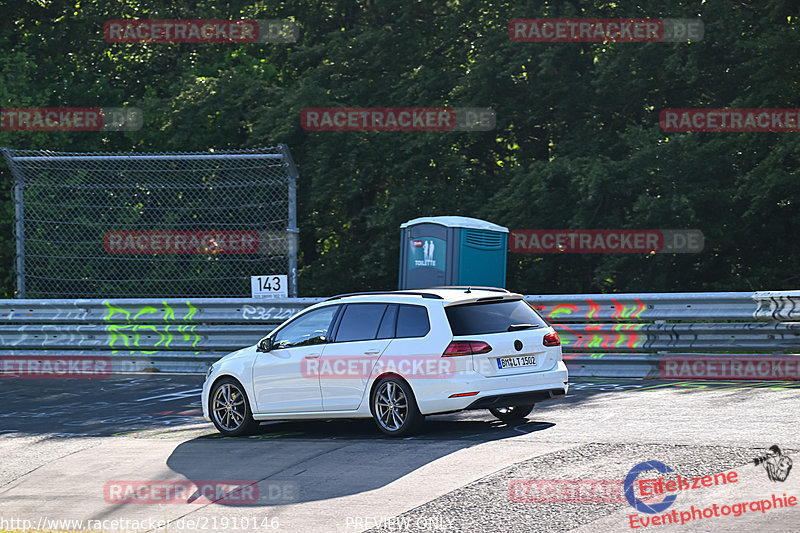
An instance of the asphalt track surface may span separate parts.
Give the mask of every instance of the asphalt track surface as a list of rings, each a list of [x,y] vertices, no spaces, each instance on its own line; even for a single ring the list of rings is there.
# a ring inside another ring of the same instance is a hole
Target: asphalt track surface
[[[751,531],[800,532],[800,504],[788,506],[791,496],[800,500],[800,465],[781,481],[771,481],[764,466],[752,462],[778,444],[784,456],[800,461],[799,404],[800,383],[712,382],[588,379],[573,380],[568,398],[539,404],[524,423],[504,424],[484,410],[430,417],[421,435],[400,440],[382,437],[371,421],[269,422],[253,438],[221,438],[199,413],[200,375],[150,375],[113,376],[103,380],[0,380],[0,529],[82,529],[98,531],[265,531],[309,532],[408,531],[418,532],[623,531]],[[736,472],[735,482],[679,491],[672,506],[655,515],[635,510],[621,492],[622,482],[634,466],[645,461],[659,461],[673,469],[664,480]],[[158,492],[147,503],[117,497],[132,487],[162,487],[171,483],[192,489],[166,501]],[[642,526],[642,518],[707,509],[717,505],[718,516],[687,519],[684,524]],[[233,479],[241,488],[217,500],[198,489],[214,482],[230,487]],[[742,505],[768,499],[777,508],[773,495],[784,502],[784,508],[763,510],[767,504],[755,504],[742,513]]]

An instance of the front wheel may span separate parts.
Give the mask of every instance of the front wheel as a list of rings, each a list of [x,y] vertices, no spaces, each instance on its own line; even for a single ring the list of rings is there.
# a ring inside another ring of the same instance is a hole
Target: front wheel
[[[251,434],[258,427],[259,423],[253,419],[247,397],[241,384],[232,378],[223,378],[214,385],[211,391],[209,402],[209,409],[213,423],[220,433],[229,437],[236,437]]]
[[[529,404],[525,405],[521,405],[496,408],[490,408],[489,411],[496,417],[501,420],[506,422],[523,420],[531,412],[534,407],[534,404]]]
[[[389,378],[380,381],[372,394],[371,405],[373,417],[378,427],[384,434],[395,437],[399,437],[409,435],[418,429],[424,420],[424,416],[420,412],[410,386],[402,380],[394,378]]]

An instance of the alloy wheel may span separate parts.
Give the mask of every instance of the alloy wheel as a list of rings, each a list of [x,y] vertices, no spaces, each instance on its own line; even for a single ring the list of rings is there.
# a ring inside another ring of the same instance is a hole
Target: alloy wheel
[[[212,402],[212,409],[214,418],[218,425],[227,431],[235,431],[243,424],[247,413],[245,403],[245,395],[232,383],[222,383],[216,390]]]
[[[391,432],[398,431],[406,421],[408,416],[408,399],[405,393],[395,381],[386,381],[381,384],[375,394],[374,406],[377,420],[382,427]]]

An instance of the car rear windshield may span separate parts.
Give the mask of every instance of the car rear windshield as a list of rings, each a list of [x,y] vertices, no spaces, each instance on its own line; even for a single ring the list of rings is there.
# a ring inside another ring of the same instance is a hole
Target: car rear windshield
[[[523,300],[465,304],[446,307],[446,313],[454,336],[475,335],[505,332],[517,329],[524,329],[525,325],[536,328],[547,327],[546,322]]]

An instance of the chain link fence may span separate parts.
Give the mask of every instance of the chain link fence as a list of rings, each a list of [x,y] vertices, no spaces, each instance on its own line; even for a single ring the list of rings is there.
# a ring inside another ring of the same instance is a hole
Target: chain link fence
[[[75,153],[1,149],[15,179],[17,292],[19,298],[193,297],[250,297],[250,276],[288,274],[289,296],[297,296],[296,168],[285,144],[263,149],[196,153]]]

